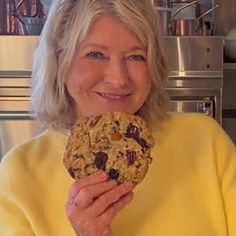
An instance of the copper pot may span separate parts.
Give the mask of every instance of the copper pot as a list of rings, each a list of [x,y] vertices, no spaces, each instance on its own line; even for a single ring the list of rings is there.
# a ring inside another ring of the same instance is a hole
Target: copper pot
[[[40,1],[38,0],[20,0],[17,4],[15,9],[15,13],[14,15],[18,22],[18,27],[21,34],[26,35],[38,35],[41,33],[45,20],[45,15],[43,11],[43,7]]]
[[[173,20],[172,21],[171,27],[172,35],[175,36],[195,36],[200,34],[198,28],[199,30],[199,28],[195,19],[175,19]]]
[[[15,1],[13,0],[0,0],[0,35],[14,35],[18,34],[18,27],[17,21],[13,15],[12,14],[15,8]]]
[[[214,7],[210,9],[195,19],[196,18],[190,19],[172,19],[171,22],[171,31],[173,36],[199,36],[203,35],[203,23],[202,18],[220,6],[220,4],[219,4]],[[186,4],[189,6],[192,4]],[[178,10],[175,12],[179,12],[179,10]],[[197,2],[196,0],[195,2]],[[176,16],[176,13],[175,14]]]

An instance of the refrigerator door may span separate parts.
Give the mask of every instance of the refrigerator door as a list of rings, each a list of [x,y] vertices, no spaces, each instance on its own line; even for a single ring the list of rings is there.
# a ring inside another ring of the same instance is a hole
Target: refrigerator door
[[[6,71],[17,72],[31,72],[32,68],[32,60],[34,53],[36,46],[37,48],[38,42],[38,36],[11,36],[3,35],[1,36],[0,37],[0,70],[2,73]]]
[[[0,159],[13,147],[29,139],[43,130],[40,125],[31,109],[30,95],[31,93],[31,82],[32,60],[35,48],[37,47],[38,41],[38,36],[12,36],[2,35],[0,38]]]
[[[34,115],[30,108],[30,97],[0,97],[0,160],[9,150],[15,146],[20,144],[26,141],[43,130],[38,121],[36,120]]]

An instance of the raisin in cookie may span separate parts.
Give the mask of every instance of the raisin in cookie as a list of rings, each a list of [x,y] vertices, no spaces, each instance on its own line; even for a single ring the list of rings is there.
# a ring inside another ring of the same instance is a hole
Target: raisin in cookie
[[[64,163],[70,174],[75,179],[79,179],[82,177],[87,176],[101,169],[107,172],[111,179],[116,179],[120,184],[126,180],[138,183],[144,178],[148,170],[148,165],[151,163],[150,150],[153,145],[153,141],[152,136],[145,123],[141,117],[121,112],[114,112],[98,115],[94,115],[78,120],[74,125],[65,150]]]

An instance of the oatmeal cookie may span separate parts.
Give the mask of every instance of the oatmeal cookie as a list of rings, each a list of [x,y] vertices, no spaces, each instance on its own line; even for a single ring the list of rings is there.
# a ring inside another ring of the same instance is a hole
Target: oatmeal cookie
[[[128,180],[138,184],[145,176],[148,170],[148,166],[151,162],[150,151],[153,145],[153,138],[144,121],[141,117],[121,112],[110,112],[99,115],[94,115],[78,120],[74,125],[65,150],[64,163],[71,176],[75,179],[79,179],[82,177],[87,176],[101,169],[107,172],[111,179],[115,179],[120,183]]]

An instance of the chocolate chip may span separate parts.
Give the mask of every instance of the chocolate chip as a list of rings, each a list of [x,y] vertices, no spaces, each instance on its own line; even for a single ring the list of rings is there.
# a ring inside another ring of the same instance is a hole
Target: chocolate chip
[[[101,115],[97,116],[91,121],[89,125],[91,126],[89,127],[93,127],[96,126],[96,125],[100,119],[101,117]]]
[[[97,152],[99,153],[95,153],[95,166],[99,169],[105,170],[106,163],[108,158],[107,154],[103,152]]]
[[[149,147],[148,143],[143,138],[139,138],[140,131],[138,127],[130,123],[128,126],[125,136],[129,138],[132,138],[142,147],[143,151],[146,151]]]
[[[110,178],[113,179],[118,179],[119,175],[119,171],[115,169],[111,168],[113,169],[110,169],[109,174]]]
[[[126,133],[126,137],[130,138],[134,138],[136,140],[139,136],[139,128],[131,123],[130,123],[127,128]]]
[[[74,178],[75,178],[75,176],[74,169],[72,167],[68,169],[68,171],[71,177]]]
[[[71,176],[71,177],[75,179],[76,177],[76,172],[80,172],[82,170],[80,168],[76,168],[70,167],[68,170],[68,171]]]
[[[127,158],[128,162],[128,165],[132,165],[136,159],[137,158],[136,153],[135,151],[129,151],[129,149],[126,153]]]
[[[141,138],[139,138],[136,140],[143,149],[143,151],[146,151],[149,147],[149,146],[145,139]]]

